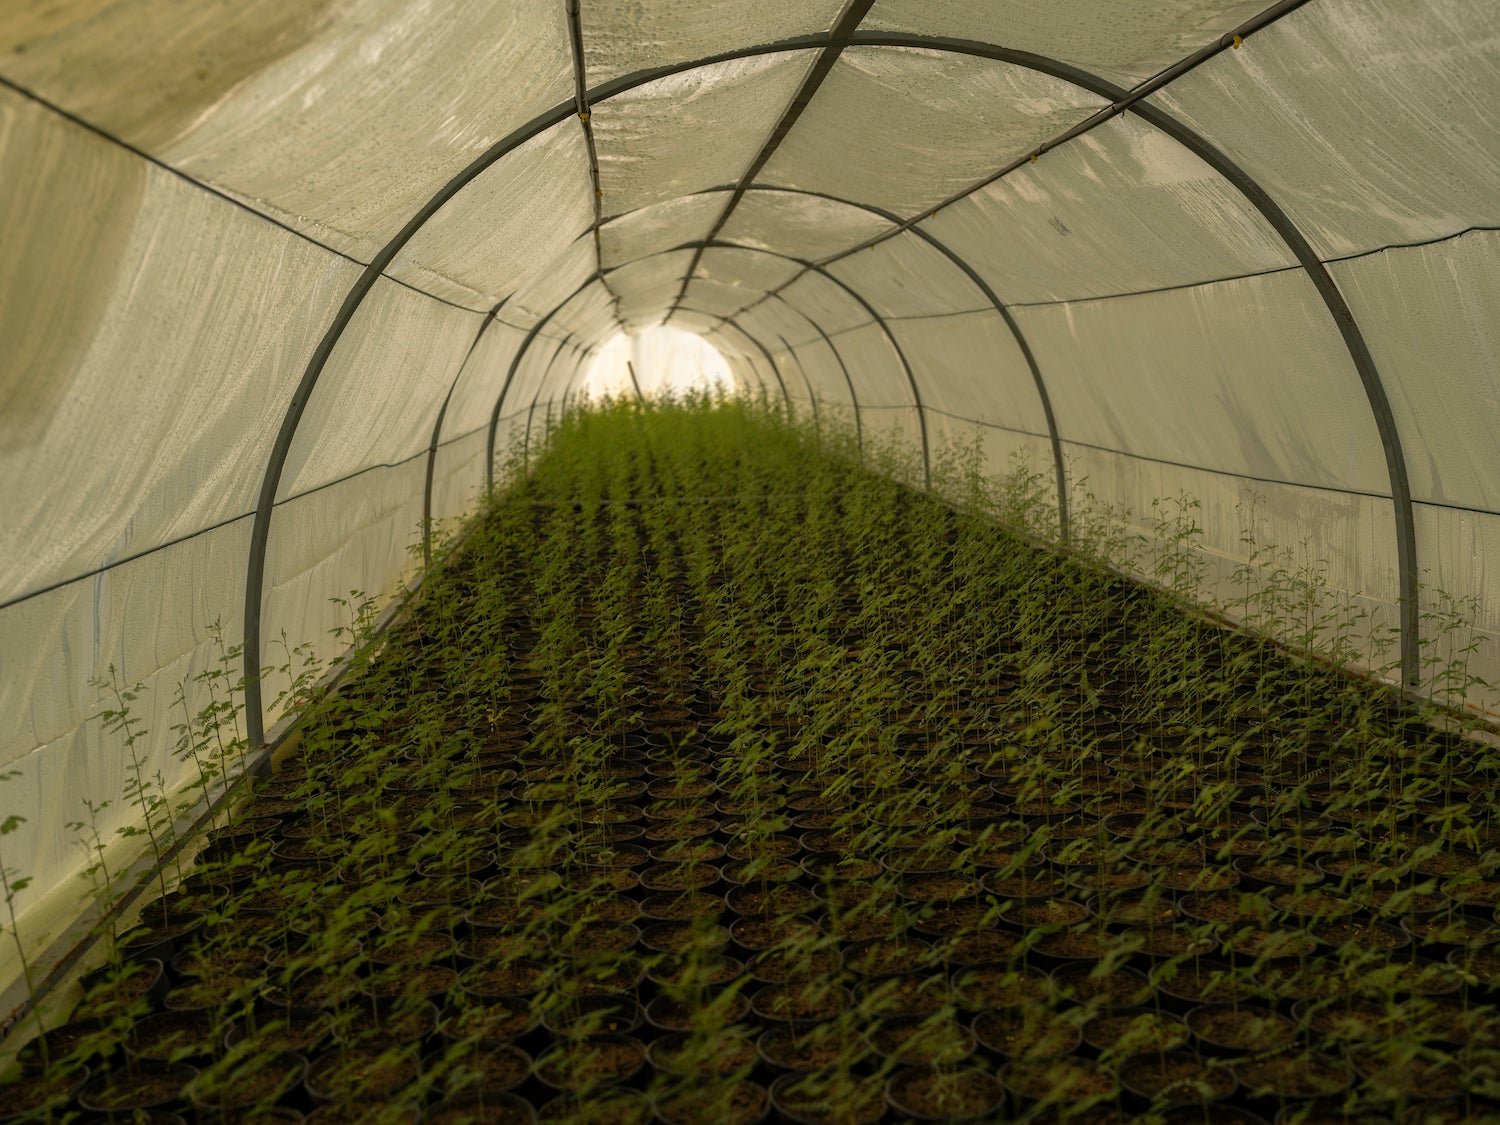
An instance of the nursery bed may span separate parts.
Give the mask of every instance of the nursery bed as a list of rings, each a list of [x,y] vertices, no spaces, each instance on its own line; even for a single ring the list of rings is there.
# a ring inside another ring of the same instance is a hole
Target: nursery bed
[[[1499,1120],[1500,834],[1494,819],[1500,757],[1368,685],[1183,614],[1172,599],[995,529],[989,515],[924,498],[746,407],[618,409],[568,420],[527,482],[506,494],[430,577],[421,603],[387,638],[366,638],[358,676],[339,697],[311,701],[299,752],[264,781],[95,979],[72,1023],[24,1052],[28,1072],[0,1104],[0,1121],[36,1102],[35,1118],[176,1121],[875,1121],[1446,1122]],[[1031,493],[1021,477],[998,499],[1024,524]],[[983,498],[957,475],[949,482],[971,507]]]

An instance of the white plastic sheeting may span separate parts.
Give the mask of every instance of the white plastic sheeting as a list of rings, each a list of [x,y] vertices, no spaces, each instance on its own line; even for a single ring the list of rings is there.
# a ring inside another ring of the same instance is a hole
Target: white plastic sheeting
[[[582,0],[580,74],[562,0],[354,0],[189,6],[159,0],[0,6],[0,640],[0,766],[19,769],[0,805],[33,810],[4,860],[36,878],[23,908],[83,862],[66,829],[84,800],[118,795],[122,746],[102,736],[100,675],[140,682],[152,762],[172,787],[187,775],[169,754],[170,696],[214,661],[213,622],[235,646],[256,609],[265,665],[276,665],[280,637],[334,656],[335,598],[357,588],[387,598],[415,565],[425,516],[452,525],[514,451],[534,449],[610,338],[667,324],[718,346],[741,387],[940,456],[944,442],[976,442],[995,473],[1023,458],[1069,500],[1125,508],[1144,533],[1156,497],[1197,497],[1212,598],[1244,557],[1244,523],[1388,626],[1418,583],[1424,611],[1456,613],[1480,642],[1474,670],[1500,679],[1500,467],[1492,438],[1500,429],[1500,8],[1486,0],[1056,0],[876,0],[872,3]],[[244,589],[257,503],[269,474],[278,478],[260,589]],[[1402,482],[1410,483],[1413,566],[1399,563]],[[1110,82],[1141,95],[1136,110],[1099,115]],[[1295,249],[1304,238],[1333,285],[1321,294]],[[413,222],[467,168],[474,178],[421,223]],[[1036,57],[978,58],[972,42]],[[599,158],[598,196],[587,159],[590,132]],[[847,12],[852,41],[829,38]]]

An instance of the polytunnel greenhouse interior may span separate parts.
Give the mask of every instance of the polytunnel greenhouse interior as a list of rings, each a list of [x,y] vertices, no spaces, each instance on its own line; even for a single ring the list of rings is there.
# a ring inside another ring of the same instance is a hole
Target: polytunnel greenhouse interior
[[[1500,565],[1500,128],[1500,5],[1465,0],[7,0],[0,16],[0,1123],[866,1125],[938,1121],[1179,1125],[1442,1125],[1500,1118]]]

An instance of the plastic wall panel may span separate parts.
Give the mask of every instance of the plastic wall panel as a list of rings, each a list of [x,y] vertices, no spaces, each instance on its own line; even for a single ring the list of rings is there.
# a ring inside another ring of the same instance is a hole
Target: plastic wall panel
[[[929,408],[925,413],[934,462],[938,464],[951,455],[966,456],[977,446],[983,471],[993,479],[1000,480],[1019,468],[1038,476],[1041,482],[1043,501],[1049,511],[1055,511],[1055,477],[1051,446],[1047,438],[987,424]],[[1056,538],[1056,525],[1055,516],[1049,517],[1048,536]]]
[[[672,326],[700,332],[723,355],[741,392],[752,396],[765,395],[771,404],[779,404],[782,400],[781,387],[763,356],[742,332],[680,309],[672,318]]]
[[[1200,600],[1222,608],[1236,620],[1243,616],[1235,603],[1244,600],[1248,587],[1234,576],[1237,568],[1248,559],[1246,537],[1253,539],[1263,565],[1250,579],[1249,592],[1266,589],[1273,581],[1271,566],[1315,580],[1324,591],[1325,606],[1342,599],[1365,618],[1355,631],[1367,668],[1380,669],[1397,659],[1390,627],[1395,625],[1398,578],[1394,509],[1389,499],[1247,480],[1232,475],[1198,471],[1063,443],[1070,480],[1070,504],[1076,525],[1084,523],[1106,503],[1131,513],[1127,525],[1136,532],[1144,549],[1152,549],[1153,499],[1186,496],[1198,503],[1191,516],[1202,532],[1197,541],[1204,566]]]
[[[1092,0],[1064,0],[1043,5],[1029,0],[986,0],[981,4],[955,0],[879,0],[861,27],[968,39],[1003,45],[1061,59],[1130,86],[1161,71],[1202,46],[1215,41],[1266,7],[1262,0],[1112,0],[1104,5]]]
[[[7,263],[0,275],[0,531],[0,600],[41,587],[244,513],[253,507],[261,470],[291,387],[358,271],[344,261],[140,161],[40,108],[0,89],[0,167],[27,169],[0,188],[0,237]]]
[[[362,591],[383,607],[397,590],[402,577],[414,574],[420,563],[421,526],[426,464],[425,452],[398,465],[375,468],[350,479],[295,497],[278,507],[271,529],[267,551],[262,626],[263,663],[273,667],[280,658],[282,631],[291,646],[310,641],[324,660],[336,658],[347,646],[330,632],[351,622],[348,609],[332,604],[332,598],[349,598],[351,591]],[[267,690],[267,711],[276,692]]]
[[[866,452],[879,451],[889,457],[895,457],[896,470],[893,475],[898,479],[914,487],[922,487],[924,478],[921,450],[921,419],[916,406],[888,405],[884,404],[866,405],[862,403],[860,411]]]
[[[526,331],[504,323],[497,318],[487,328],[474,349],[455,385],[443,426],[443,439],[488,425],[490,416],[512,359],[525,340]]]
[[[870,315],[840,284],[818,273],[809,271],[787,286],[779,295],[819,324],[828,333],[843,331],[870,322]]]
[[[285,463],[279,495],[292,496],[372,465],[399,462],[429,444],[436,415],[483,320],[483,316],[443,305],[386,280],[375,285],[342,337],[308,403]]]
[[[764,143],[816,56],[808,50],[747,58],[693,70],[646,85],[595,106],[592,112],[605,212],[615,214],[718,185],[736,182]]]
[[[861,407],[909,405],[913,404],[912,388],[898,355],[889,338],[880,326],[872,323],[851,330],[830,335],[844,360],[858,393]]]
[[[845,49],[815,98],[760,175],[761,181],[874,204],[904,216],[923,211],[1091,114],[1103,103],[1096,97],[1057,79],[997,62],[935,51],[867,47]]]
[[[705,249],[700,259],[695,277],[742,286],[749,290],[763,291],[780,287],[803,270],[798,264],[770,254],[755,251],[714,247]]]
[[[759,0],[752,6],[736,0],[654,0],[650,2],[612,5],[584,3],[581,10],[586,67],[590,83],[661,65],[713,55],[740,46],[774,42],[796,36],[828,32],[841,9],[841,0]]]
[[[1500,116],[1494,112],[1496,44],[1500,39],[1500,5],[1452,0],[1320,0],[1297,10],[1246,42],[1245,50],[1226,52],[1152,97],[1219,145],[1272,193],[1325,258],[1443,236],[1474,226],[1500,223]]]
[[[600,246],[605,268],[622,265],[674,247],[705,239],[723,207],[726,198],[721,192],[680,197],[606,219],[600,230]]]
[[[1389,494],[1389,480],[1379,437],[1364,390],[1338,332],[1304,274],[1288,272],[1187,289],[1063,305],[1015,309],[1013,313],[1047,381],[1060,434],[1072,440],[1239,475]]]
[[[545,316],[567,299],[592,275],[597,272],[597,257],[591,237],[582,237],[575,241],[524,287],[512,295],[506,302],[507,315],[513,310],[525,310],[519,314],[523,320],[527,315],[539,319]]]
[[[925,407],[960,417],[1043,435],[1047,433],[1046,419],[1034,381],[1015,338],[995,311],[938,318],[887,322],[915,372]]]
[[[484,486],[484,460],[487,438],[487,425],[475,431],[459,435],[439,446],[434,463],[432,498],[432,514],[443,532],[456,530],[464,518],[473,514],[482,501]]]
[[[593,190],[583,129],[571,118],[519,148],[480,175],[426,223],[386,272],[442,298],[470,306],[489,308],[536,276],[593,225]]]
[[[70,885],[88,861],[68,823],[86,819],[85,800],[112,803],[100,816],[101,836],[112,840],[117,829],[135,820],[134,811],[121,799],[129,760],[120,737],[105,735],[100,712],[114,703],[93,682],[115,665],[124,684],[146,685],[133,713],[148,734],[141,744],[148,776],[160,770],[169,791],[188,778],[189,770],[170,755],[171,727],[182,719],[171,707],[177,686],[184,684],[189,707],[196,714],[209,700],[191,678],[213,665],[218,657],[207,628],[217,619],[223,625],[228,645],[237,643],[251,521],[246,518],[0,610],[0,770],[17,770],[20,776],[5,782],[6,812],[24,815],[27,822],[5,841],[6,865],[35,880],[15,904],[22,913],[51,887]],[[87,884],[76,883],[81,898]]]
[[[820,404],[841,404],[853,410],[854,404],[847,379],[830,345],[820,339],[796,346],[794,350],[798,361]]]
[[[1500,558],[1500,516],[1419,504],[1414,507],[1418,558],[1422,560],[1424,588],[1421,597],[1425,616],[1423,658],[1437,662],[1428,671],[1446,670],[1454,682],[1465,673],[1481,676],[1492,685],[1500,685],[1500,575],[1487,562]],[[1494,690],[1471,692],[1468,702],[1493,714],[1500,711],[1500,691]],[[1462,651],[1472,643],[1476,649],[1466,657]]]
[[[555,376],[558,367],[565,366],[565,358],[571,344],[559,341],[539,339],[535,340],[520,362],[504,401],[503,410],[507,412],[527,407],[534,401],[546,398],[547,388],[543,385],[549,371]],[[556,384],[560,394],[561,380]]]
[[[1500,460],[1495,457],[1496,435],[1500,433],[1500,322],[1500,232],[1476,232],[1429,246],[1393,250],[1333,265],[1332,272],[1366,335],[1394,411],[1405,450],[1414,498],[1438,503],[1500,511]]]
[[[1129,114],[1116,118],[930,218],[921,227],[959,251],[1007,303],[1078,299],[1193,283],[1295,265],[1284,243],[1232,185],[1171,138]]]
[[[806,259],[817,260],[836,254],[890,229],[894,224],[860,207],[795,191],[752,191],[742,197],[720,235],[725,240]]]
[[[945,255],[915,235],[903,234],[830,265],[827,269],[855,289],[883,315],[889,317],[941,315],[994,308],[980,289]]]
[[[321,241],[367,261],[442,184],[509,131],[572,95],[572,72],[563,6],[548,0],[465,0],[440,12],[399,0],[353,0],[340,6],[271,0],[244,5],[228,18],[217,7],[191,10],[150,0],[129,0],[114,5],[77,4],[53,17],[20,17],[20,22],[43,25],[15,32],[13,19],[4,19],[11,40],[24,35],[27,50],[0,61],[0,70],[55,102]]]
[[[510,409],[500,418],[497,426],[495,447],[496,461],[494,469],[496,488],[504,487],[508,480],[507,472],[519,457],[525,437],[528,409],[525,405],[519,409]]]
[[[681,289],[682,279],[691,264],[693,255],[690,250],[642,258],[613,270],[608,276],[609,287],[619,296],[622,319],[631,327],[643,327],[659,322]]]

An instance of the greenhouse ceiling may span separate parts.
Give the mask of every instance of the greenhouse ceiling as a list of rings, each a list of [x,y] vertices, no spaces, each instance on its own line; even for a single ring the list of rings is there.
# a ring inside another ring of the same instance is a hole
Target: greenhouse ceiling
[[[41,883],[80,864],[65,825],[81,792],[118,793],[124,765],[99,720],[106,680],[139,685],[164,763],[174,689],[228,658],[253,676],[305,643],[331,655],[348,591],[391,592],[425,545],[424,529],[470,511],[506,456],[578,396],[595,354],[618,335],[661,325],[701,334],[725,356],[742,388],[781,399],[794,415],[906,441],[929,466],[950,443],[975,441],[997,474],[1019,458],[1045,477],[1062,539],[1083,514],[1119,513],[1148,534],[1161,497],[1191,497],[1213,583],[1275,548],[1368,610],[1373,630],[1399,638],[1393,676],[1420,686],[1426,621],[1454,622],[1490,677],[1500,668],[1500,579],[1484,565],[1500,546],[1500,232],[1500,7],[1487,0],[969,0],[467,0],[248,0],[183,5],[162,0],[19,0],[0,8],[0,505],[0,768],[30,817],[26,842]],[[277,719],[275,691],[252,684],[245,719],[254,740]]]

